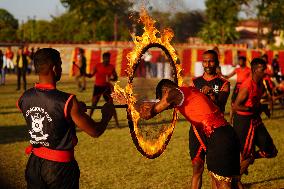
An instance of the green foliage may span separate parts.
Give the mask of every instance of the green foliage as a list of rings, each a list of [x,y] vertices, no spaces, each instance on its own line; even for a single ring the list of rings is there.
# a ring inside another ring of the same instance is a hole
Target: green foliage
[[[200,35],[205,42],[212,43],[219,43],[223,44],[226,43],[230,43],[235,39],[239,36],[238,35],[235,29],[236,26],[238,21],[238,17],[237,17],[240,10],[240,5],[239,1],[225,0],[221,1],[221,2],[217,0],[206,0],[205,5],[206,3],[206,22],[200,33]]]
[[[283,20],[284,14],[284,1],[282,0],[267,0],[258,6],[259,14],[260,17],[264,17],[263,20],[261,20],[268,29],[269,27],[269,32],[267,33],[266,38],[268,42],[268,44],[270,44],[274,42],[274,38],[275,32],[280,32],[280,30],[284,30],[284,18]]]
[[[16,32],[18,28],[18,20],[14,18],[14,16],[8,12],[8,11],[4,9],[0,9],[0,41],[13,41],[17,40],[17,37]]]
[[[171,21],[171,28],[173,28],[175,35],[175,40],[179,42],[185,42],[187,41],[189,37],[196,37],[201,29],[205,21],[204,15],[203,12],[199,11],[193,11],[189,12],[179,12],[174,15]]]
[[[17,32],[18,38],[25,42],[49,42],[52,38],[52,36],[50,28],[50,24],[48,21],[42,20],[34,21],[36,20],[30,20],[23,24],[22,24]]]
[[[156,20],[156,26],[160,31],[162,28],[169,27],[171,23],[170,24],[171,18],[171,13],[167,12],[153,11],[150,12],[152,18],[155,20]]]
[[[89,42],[93,37],[92,29],[92,25],[89,25],[88,23],[81,20],[75,11],[71,11],[73,12],[68,12],[58,17],[55,17],[51,22],[51,30],[53,35],[52,40],[55,41],[77,42]]]
[[[132,7],[132,3],[127,0],[61,0],[62,4],[70,10],[68,11],[75,11],[81,21],[87,22],[89,25],[93,25],[92,29],[92,33],[94,33],[93,40],[104,40],[109,41],[114,40],[114,17],[117,16],[118,20],[126,22],[128,20],[124,19],[127,18],[129,13],[129,9]],[[124,39],[127,31],[128,33],[128,29],[123,22],[119,22],[118,29],[117,34],[118,32],[118,40]]]

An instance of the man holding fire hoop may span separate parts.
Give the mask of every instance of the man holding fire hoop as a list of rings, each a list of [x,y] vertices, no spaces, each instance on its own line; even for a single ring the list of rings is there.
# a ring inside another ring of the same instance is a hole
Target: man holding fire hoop
[[[98,137],[103,134],[114,112],[114,106],[110,103],[106,103],[101,110],[102,114],[102,121],[96,122],[89,117],[85,112],[86,106],[83,102],[79,102],[74,95],[63,92],[56,89],[56,83],[60,80],[62,71],[60,54],[57,50],[50,48],[44,48],[37,51],[34,56],[34,63],[36,71],[39,76],[39,83],[36,83],[34,87],[24,92],[17,102],[18,107],[22,113],[26,121],[29,134],[30,145],[26,150],[26,154],[31,154],[26,167],[25,176],[27,183],[27,188],[31,189],[62,188],[66,188],[74,189],[79,188],[79,183],[80,171],[77,162],[74,157],[74,149],[78,141],[77,139],[75,125],[92,137]]]
[[[156,97],[160,102],[149,102],[141,103],[135,107],[139,113],[141,118],[146,119],[150,119],[167,109],[173,108],[177,108],[184,117],[195,126],[198,131],[205,134],[206,142],[201,144],[206,150],[207,155],[206,156],[207,167],[211,175],[212,181],[212,185],[216,188],[223,189],[227,189],[231,188],[231,182],[233,178],[239,176],[240,172],[240,151],[238,138],[233,129],[225,119],[219,109],[209,98],[194,87],[178,87],[178,85],[172,81],[167,79],[162,79],[158,84],[156,88]],[[114,100],[121,104],[125,104],[127,101],[123,93],[115,92],[112,96]]]

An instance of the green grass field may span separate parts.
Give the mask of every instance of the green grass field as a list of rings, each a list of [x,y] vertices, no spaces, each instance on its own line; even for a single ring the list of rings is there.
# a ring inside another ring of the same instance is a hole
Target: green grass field
[[[188,147],[188,136],[189,124],[181,115],[171,140],[165,152],[159,157],[153,160],[145,159],[136,149],[130,136],[126,118],[126,111],[121,108],[118,112],[119,121],[122,128],[116,128],[114,120],[110,122],[109,128],[101,137],[96,139],[89,137],[86,133],[78,131],[79,142],[75,154],[77,160],[79,164],[81,173],[80,180],[80,188],[84,189],[97,188],[129,188],[133,189],[156,188],[162,189],[167,188],[189,188],[192,171]],[[24,149],[28,144],[26,127],[24,119],[16,107],[16,102],[23,91],[16,91],[16,75],[8,75],[6,86],[0,86],[0,184],[0,188],[15,188],[19,189],[26,188],[24,176],[25,167],[28,157],[24,153]],[[284,133],[284,114],[283,107],[276,106],[275,111],[271,119],[264,118],[264,122],[267,128],[274,140],[279,152],[277,158],[256,160],[254,164],[249,168],[249,175],[243,177],[243,182],[247,188],[255,189],[256,188],[275,189],[284,188]],[[78,99],[83,101],[90,105],[90,102],[93,88],[91,80],[88,80],[87,90],[83,93],[79,93],[72,78],[64,76],[57,86],[57,88],[77,95]],[[138,91],[142,94],[153,89],[155,80],[137,80],[136,86]],[[203,188],[210,188],[210,182],[208,172],[206,169],[203,176]],[[28,76],[28,86],[31,88],[36,80],[36,76]],[[96,111],[93,117],[96,121],[100,119],[100,112]],[[122,87],[125,82],[125,78],[121,80]]]

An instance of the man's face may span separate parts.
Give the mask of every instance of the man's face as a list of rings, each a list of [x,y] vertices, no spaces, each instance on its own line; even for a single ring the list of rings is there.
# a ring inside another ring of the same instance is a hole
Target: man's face
[[[258,64],[256,70],[255,68],[254,75],[255,73],[257,77],[261,79],[264,77],[266,68],[267,68],[266,65]]]
[[[245,62],[244,63],[243,59],[239,58],[241,59],[238,59],[238,63],[241,67],[244,66]]]
[[[106,66],[107,65],[110,63],[110,56],[103,56],[103,62]]]
[[[202,63],[205,73],[209,74],[210,75],[215,74],[216,72],[216,64],[214,60],[214,56],[211,54],[205,54],[203,55],[203,59]]]

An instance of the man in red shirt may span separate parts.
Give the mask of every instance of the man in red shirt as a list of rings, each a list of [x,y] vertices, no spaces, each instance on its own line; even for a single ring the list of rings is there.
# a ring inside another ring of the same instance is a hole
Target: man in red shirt
[[[234,130],[225,119],[217,106],[204,94],[194,87],[178,87],[178,85],[172,81],[167,79],[163,79],[158,84],[156,88],[156,98],[160,101],[156,102],[147,102],[136,104],[136,109],[139,113],[142,119],[150,119],[165,110],[171,108],[177,108],[184,117],[195,127],[198,132],[203,133],[206,139],[206,143],[201,143],[201,145],[206,152],[206,163],[212,179],[212,184],[215,188],[222,189],[227,189],[231,188],[231,182],[234,177],[240,175],[240,155],[239,142]],[[117,103],[125,104],[126,100],[122,93],[113,93],[112,96]]]
[[[224,78],[228,79],[234,76],[235,74],[237,77],[236,82],[231,99],[231,103],[230,118],[230,123],[232,123],[233,112],[233,108],[232,108],[236,98],[239,91],[239,88],[242,83],[249,77],[251,73],[251,69],[247,66],[246,65],[246,57],[244,56],[239,56],[238,59],[238,63],[240,67],[236,68],[233,72],[228,75],[223,75]]]
[[[111,55],[109,52],[105,52],[104,54],[103,52],[103,62],[95,65],[95,67],[92,73],[91,74],[87,74],[87,77],[91,77],[95,76],[93,93],[92,102],[92,106],[96,106],[99,101],[101,96],[103,96],[104,100],[107,102],[113,103],[112,99],[111,94],[113,90],[113,86],[110,81],[117,81],[118,78],[114,65],[110,64],[110,59]],[[115,111],[114,116],[117,127],[119,127],[119,125],[117,115]],[[92,116],[94,109],[90,109],[90,116]]]
[[[233,118],[233,125],[236,132],[240,140],[241,148],[241,174],[246,171],[250,163],[252,163],[255,158],[271,158],[276,156],[278,151],[277,150],[270,135],[265,127],[263,123],[260,115],[262,111],[268,111],[262,108],[267,106],[261,106],[260,100],[264,92],[264,88],[262,80],[265,74],[266,67],[266,63],[263,59],[259,58],[252,59],[251,65],[252,75],[246,80],[241,84],[238,95],[234,104],[234,111],[237,111]],[[255,146],[258,146],[259,149],[256,153]]]

